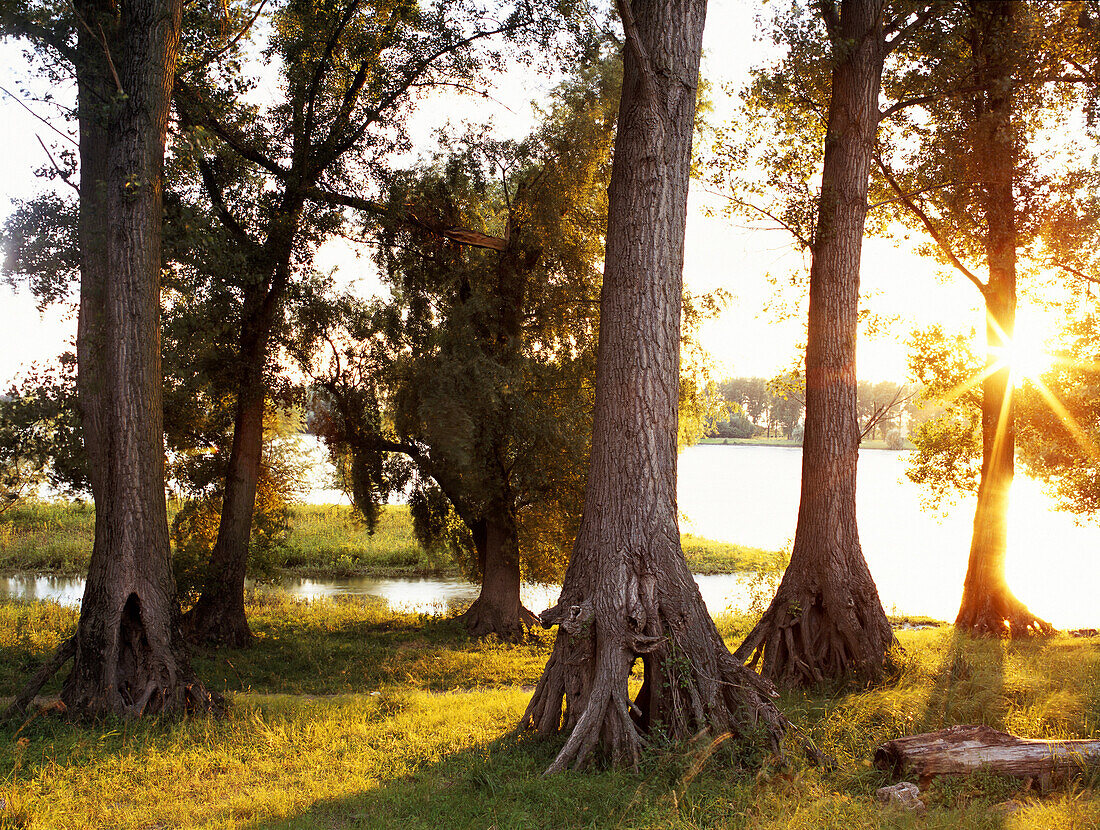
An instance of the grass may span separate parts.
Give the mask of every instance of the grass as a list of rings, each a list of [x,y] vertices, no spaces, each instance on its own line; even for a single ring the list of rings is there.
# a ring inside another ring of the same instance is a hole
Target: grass
[[[51,715],[0,728],[0,828],[158,828],[181,827],[292,828],[743,828],[806,830],[825,828],[954,828],[1039,830],[1100,827],[1096,777],[1087,776],[1041,796],[1016,782],[987,775],[937,780],[924,790],[925,816],[899,812],[876,803],[873,791],[888,780],[870,765],[871,750],[884,739],[957,723],[987,723],[1019,734],[1047,738],[1092,736],[1100,713],[1100,641],[1065,637],[1018,643],[959,639],[950,628],[901,632],[895,674],[883,685],[863,690],[786,694],[778,702],[807,737],[839,763],[832,770],[810,766],[792,744],[786,766],[748,764],[726,744],[657,748],[638,771],[602,770],[544,778],[541,774],[561,744],[511,734],[550,647],[548,636],[519,647],[470,642],[449,622],[391,613],[370,602],[293,603],[256,598],[249,610],[261,638],[250,652],[218,652],[197,656],[196,668],[207,681],[227,690],[233,703],[226,719],[73,724]],[[45,603],[0,605],[0,695],[11,695],[17,683],[75,623],[75,614]],[[718,624],[727,633],[743,627],[743,622],[724,618]]]
[[[421,549],[414,536],[411,517],[406,506],[384,506],[376,531],[372,535],[347,505],[297,505],[291,508],[289,539],[285,547],[275,553],[268,575],[312,578],[369,577],[395,577],[429,575],[458,576],[458,569],[446,554]],[[94,507],[84,504],[57,502],[20,504],[0,515],[0,574],[27,573],[82,576],[86,573],[94,531]],[[688,534],[682,538],[689,565],[696,573],[728,573],[770,566],[776,553],[715,541]]]

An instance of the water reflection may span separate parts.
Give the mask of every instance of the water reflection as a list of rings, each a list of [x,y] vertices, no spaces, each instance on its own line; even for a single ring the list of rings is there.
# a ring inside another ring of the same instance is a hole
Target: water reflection
[[[953,620],[959,604],[969,548],[975,500],[962,499],[940,518],[921,510],[922,490],[904,478],[906,453],[866,449],[860,453],[857,509],[862,548],[887,611]],[[683,529],[711,538],[770,549],[786,547],[793,536],[798,507],[801,454],[800,449],[750,446],[700,446],[687,449],[680,457],[679,508],[686,518]],[[1057,511],[1038,483],[1018,475],[1013,491],[1007,570],[1010,585],[1031,609],[1060,628],[1096,627],[1100,621],[1093,594],[1100,577],[1100,527],[1076,525],[1071,515]],[[442,613],[475,600],[478,587],[457,579],[352,579],[336,580],[287,580],[277,588],[302,599],[342,595],[380,595],[396,609],[422,613]],[[79,605],[84,581],[50,577],[0,577],[0,596],[51,599],[70,605]],[[747,605],[747,591],[741,578],[731,575],[696,577],[703,597],[712,613]],[[558,586],[525,585],[522,596],[525,606],[537,612],[557,602]]]
[[[479,589],[477,585],[455,578],[392,578],[380,579],[355,577],[335,580],[285,579],[273,584],[249,585],[258,592],[276,592],[304,601],[342,596],[381,597],[395,611],[436,615],[448,613],[468,605],[477,597]],[[0,578],[0,598],[56,601],[63,605],[78,606],[83,594],[84,580],[77,578],[37,577]],[[708,609],[713,613],[742,608],[748,603],[748,590],[742,577],[738,575],[699,575],[696,580]],[[521,599],[526,607],[538,613],[554,604],[558,599],[560,585],[525,583],[521,589]]]

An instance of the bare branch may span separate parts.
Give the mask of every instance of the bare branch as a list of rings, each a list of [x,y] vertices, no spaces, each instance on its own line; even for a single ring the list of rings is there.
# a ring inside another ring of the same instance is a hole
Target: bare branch
[[[880,154],[876,154],[876,162],[890,186],[898,195],[900,202],[915,216],[919,219],[937,246],[952,265],[971,281],[985,297],[987,286],[959,260],[945,239],[939,232],[931,218],[903,191],[889,168],[882,159]]]
[[[51,153],[39,135],[36,135],[37,140],[49,159],[52,166],[64,183],[73,188],[79,195],[80,191],[79,185],[71,181],[68,174],[61,170]]]
[[[35,118],[40,121],[62,138],[68,141],[75,146],[79,146],[78,141],[71,136],[61,131],[46,119],[36,113],[25,103],[17,96],[2,86],[0,86],[0,91],[8,96],[27,111]]]

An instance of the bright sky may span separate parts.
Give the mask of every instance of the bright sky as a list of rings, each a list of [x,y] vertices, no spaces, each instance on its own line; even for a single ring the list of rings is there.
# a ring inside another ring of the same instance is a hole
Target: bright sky
[[[685,280],[689,289],[700,293],[723,287],[733,295],[733,302],[720,318],[706,324],[701,337],[716,365],[718,374],[771,376],[791,366],[802,338],[802,323],[794,318],[779,322],[764,310],[773,292],[767,273],[781,280],[802,262],[783,233],[737,228],[723,218],[707,218],[702,211],[706,195],[694,192],[689,220]],[[962,279],[936,280],[936,265],[890,242],[871,239],[865,243],[861,281],[875,313],[904,317],[904,323],[887,337],[860,341],[859,376],[872,380],[903,380],[906,370],[904,335],[913,325],[940,322],[950,329],[982,327],[977,291]],[[39,315],[30,296],[0,285],[0,386],[31,362],[48,360],[67,348],[76,326],[72,318],[59,310]],[[710,6],[705,42],[704,71],[712,82],[713,96],[719,98],[723,83],[738,84],[746,78],[748,67],[764,58],[770,45],[755,41],[757,0],[715,0]],[[6,96],[0,93],[0,144],[4,160],[0,173],[0,215],[6,215],[13,199],[29,197],[41,184],[32,171],[48,163],[35,135],[50,143],[50,130]],[[520,72],[505,78],[492,101],[464,99],[445,107],[433,105],[414,117],[412,132],[427,142],[442,113],[481,120],[490,115],[504,133],[519,137],[530,125],[530,99],[539,93],[529,72]],[[368,292],[378,289],[367,264],[336,244],[321,250],[316,264],[323,270],[338,269],[340,277]],[[20,47],[0,43],[0,85],[14,93],[26,67]]]

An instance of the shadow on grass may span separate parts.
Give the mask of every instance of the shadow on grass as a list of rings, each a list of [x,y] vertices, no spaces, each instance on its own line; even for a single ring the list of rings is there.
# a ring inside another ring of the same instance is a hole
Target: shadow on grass
[[[544,637],[516,645],[489,640],[471,641],[459,620],[409,614],[371,613],[369,604],[332,602],[301,606],[295,614],[279,607],[272,614],[261,609],[249,619],[257,639],[250,649],[201,650],[193,658],[196,671],[206,683],[219,691],[316,695],[369,693],[390,685],[402,685],[433,692],[507,685],[529,685],[536,681],[549,653],[549,640]]]
[[[718,774],[702,775],[692,787],[691,754],[659,754],[645,760],[639,773],[610,768],[547,776],[543,774],[561,748],[561,740],[524,736],[502,738],[485,745],[448,755],[435,763],[423,765],[410,775],[383,783],[376,789],[316,802],[298,815],[282,819],[261,820],[245,826],[251,830],[275,830],[279,828],[365,828],[413,830],[429,829],[564,830],[571,828],[707,827],[738,828],[755,826],[747,814],[745,800],[732,791],[752,789],[753,776],[742,772],[738,781],[728,768]]]
[[[944,657],[932,683],[924,718],[925,728],[930,731],[961,724],[983,724],[1002,730],[1008,705],[1004,694],[1005,650],[1003,640],[988,638],[973,638],[952,628]]]

